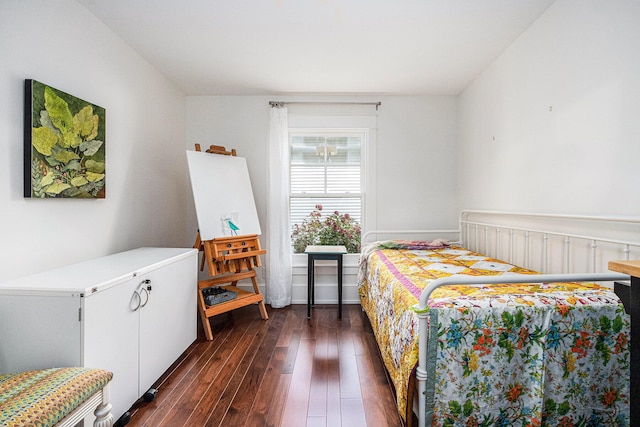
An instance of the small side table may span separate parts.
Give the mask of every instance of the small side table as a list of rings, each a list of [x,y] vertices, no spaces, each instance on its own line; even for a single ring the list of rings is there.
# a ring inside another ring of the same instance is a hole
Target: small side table
[[[315,291],[314,264],[316,260],[333,260],[337,261],[338,292],[338,304],[339,302],[338,318],[341,318],[342,308],[342,276],[343,254],[348,253],[345,246],[321,246],[307,246],[305,252],[308,256],[308,293],[307,316],[309,319],[311,316],[311,305],[315,303]]]

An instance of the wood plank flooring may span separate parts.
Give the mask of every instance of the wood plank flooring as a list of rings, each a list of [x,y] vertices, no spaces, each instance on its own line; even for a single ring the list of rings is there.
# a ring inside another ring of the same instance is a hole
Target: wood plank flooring
[[[206,341],[200,331],[199,338],[157,383],[158,394],[152,402],[139,402],[134,406],[128,427],[228,426],[313,427],[400,427],[402,423],[396,409],[393,391],[385,372],[368,320],[359,305],[343,305],[342,320],[337,319],[337,305],[315,306],[310,320],[306,318],[306,305],[295,305],[280,309],[269,309],[269,320],[262,321],[257,306],[253,305],[211,318],[214,335],[214,341]]]

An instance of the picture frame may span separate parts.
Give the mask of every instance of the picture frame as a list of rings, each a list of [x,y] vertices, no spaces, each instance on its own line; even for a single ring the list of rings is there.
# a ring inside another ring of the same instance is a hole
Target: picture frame
[[[24,198],[106,198],[106,109],[32,79],[25,79],[24,138]]]

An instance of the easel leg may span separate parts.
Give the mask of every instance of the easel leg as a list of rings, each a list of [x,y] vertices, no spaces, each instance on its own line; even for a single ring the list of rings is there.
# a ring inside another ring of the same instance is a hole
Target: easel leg
[[[206,339],[209,341],[213,340],[213,335],[209,319],[206,314],[206,307],[202,293],[201,289],[198,289],[198,306],[203,328],[205,335]]]
[[[268,318],[268,314],[265,305],[264,300],[262,300],[258,303],[260,312],[263,320],[267,320]],[[254,291],[256,294],[260,294],[260,292],[257,279],[254,275],[251,279],[253,286]]]

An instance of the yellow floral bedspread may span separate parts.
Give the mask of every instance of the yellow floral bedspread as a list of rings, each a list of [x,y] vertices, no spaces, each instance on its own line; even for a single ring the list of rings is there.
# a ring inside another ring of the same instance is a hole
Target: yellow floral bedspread
[[[464,426],[510,426],[629,425],[629,348],[630,320],[613,290],[596,284],[578,283],[448,286],[437,289],[430,300],[430,340],[428,344],[427,425]],[[359,280],[360,299],[372,325],[385,365],[395,386],[399,413],[406,419],[408,383],[418,361],[418,317],[411,308],[417,304],[421,291],[433,280],[455,274],[472,275],[536,274],[531,271],[457,247],[428,250],[391,250],[370,246],[363,250]]]

